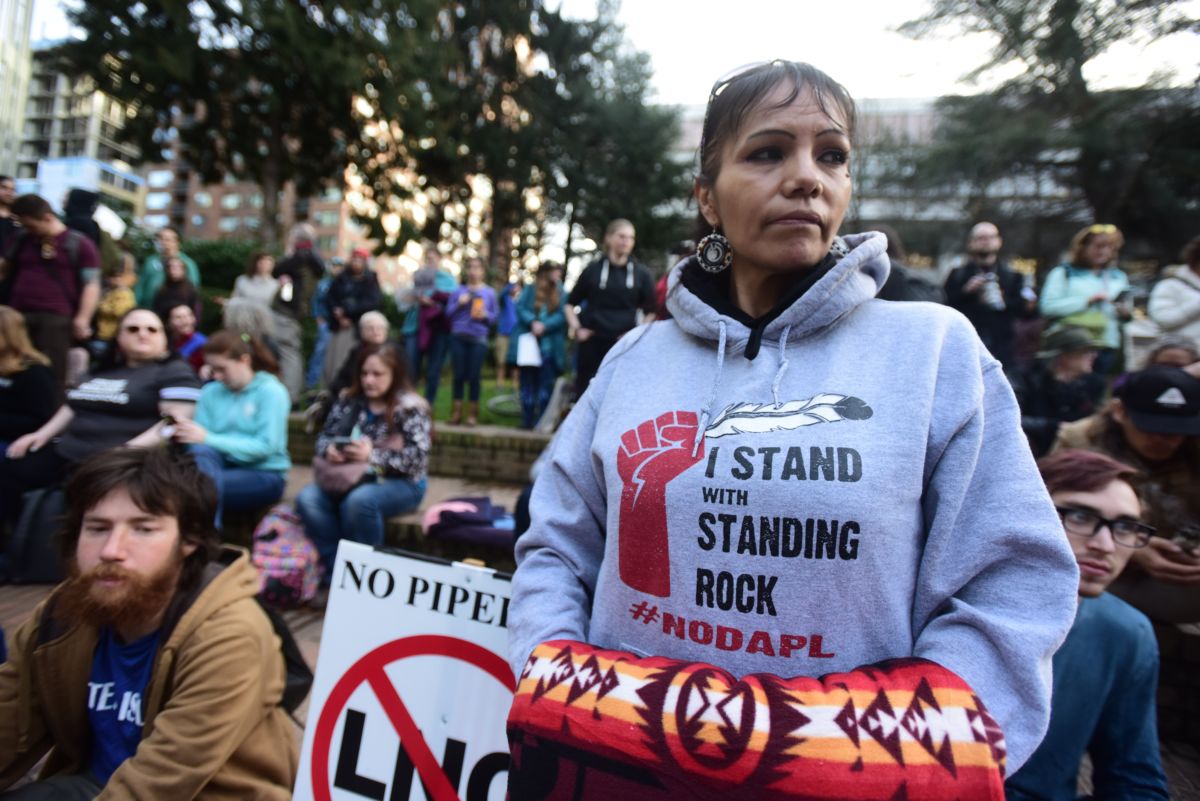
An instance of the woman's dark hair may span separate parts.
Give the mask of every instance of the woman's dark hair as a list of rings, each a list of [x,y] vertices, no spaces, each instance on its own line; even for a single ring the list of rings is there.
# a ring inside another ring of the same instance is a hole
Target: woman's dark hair
[[[738,134],[748,113],[759,106],[777,86],[786,82],[791,86],[790,92],[774,107],[781,108],[788,106],[806,91],[811,93],[819,109],[833,120],[840,120],[850,141],[854,141],[857,118],[856,106],[847,89],[820,70],[806,63],[778,60],[746,70],[714,85],[711,91],[702,128],[697,182],[713,184],[721,170],[721,156],[726,143]],[[699,213],[697,234],[701,237],[711,232],[711,226]]]
[[[147,448],[118,448],[105,451],[83,461],[66,486],[67,507],[60,539],[60,554],[68,564],[74,559],[84,516],[114,490],[124,489],[139,509],[154,515],[167,515],[177,518],[182,543],[194,545],[195,549],[184,561],[179,585],[182,590],[190,589],[198,582],[206,565],[215,559],[220,547],[219,535],[214,524],[217,496],[213,482],[198,469],[190,456],[178,455],[163,447]]]
[[[1079,492],[1092,492],[1102,489],[1115,480],[1122,480],[1132,484],[1138,475],[1137,469],[1101,453],[1077,449],[1065,449],[1041,458],[1037,463],[1048,492],[1052,494],[1060,491]]]
[[[208,338],[202,348],[204,354],[219,355],[238,360],[249,354],[252,370],[278,375],[280,367],[272,351],[257,337],[249,334],[242,334],[226,329],[221,329]]]
[[[856,106],[848,91],[822,71],[806,63],[786,61],[773,61],[739,74],[715,86],[707,107],[702,133],[698,180],[715,181],[721,166],[720,157],[726,141],[737,135],[747,114],[761,103],[780,83],[789,82],[792,90],[775,107],[782,108],[790,104],[805,91],[811,92],[819,109],[832,119],[840,120],[853,143],[856,126]]]
[[[176,255],[167,257],[163,263],[163,274],[164,284],[176,283],[191,286],[191,282],[187,275],[186,264],[180,256]],[[172,262],[178,263],[184,266],[183,277],[177,282],[172,281],[169,267]]]
[[[401,350],[395,343],[387,342],[380,345],[371,347],[362,352],[356,362],[352,382],[348,392],[349,397],[365,397],[362,387],[362,371],[366,361],[373,356],[377,357],[392,371],[392,380],[385,394],[386,400],[386,416],[389,432],[393,431],[395,410],[402,395],[412,391],[412,385],[408,372],[407,360]]]
[[[258,251],[253,253],[249,259],[244,273],[246,276],[253,277],[256,273],[256,267],[259,261],[265,258],[273,258],[271,253],[264,251]]]
[[[1182,251],[1181,256],[1183,263],[1194,270],[1200,267],[1200,235],[1187,242]]]

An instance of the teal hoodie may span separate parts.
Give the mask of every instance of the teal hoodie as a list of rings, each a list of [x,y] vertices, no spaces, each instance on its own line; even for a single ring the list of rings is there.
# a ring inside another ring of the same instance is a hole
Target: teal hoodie
[[[195,414],[195,422],[208,431],[204,444],[210,446],[241,467],[265,471],[286,472],[292,465],[287,448],[287,423],[291,405],[287,390],[277,378],[267,372],[257,372],[248,385],[235,393],[219,381],[211,381],[202,388]]]
[[[1001,369],[961,313],[930,303],[876,300],[889,271],[882,234],[847,235],[850,251],[778,314],[748,326],[701,298],[681,276],[699,274],[694,257],[671,271],[667,302],[674,319],[639,327],[618,342],[559,431],[532,493],[530,530],[518,540],[509,623],[511,663],[519,674],[538,643],[557,639],[717,665],[739,676],[751,673],[817,677],[894,658],[923,657],[953,671],[971,686],[1003,729],[1012,771],[1035,749],[1048,725],[1051,659],[1075,618],[1078,568],[1022,432],[1018,407]],[[803,710],[833,726],[837,709]]]

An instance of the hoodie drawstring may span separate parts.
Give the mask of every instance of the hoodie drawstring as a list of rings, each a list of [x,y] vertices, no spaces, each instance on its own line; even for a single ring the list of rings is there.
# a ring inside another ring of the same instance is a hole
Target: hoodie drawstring
[[[725,354],[727,334],[725,321],[718,320],[719,337],[718,341],[717,364],[710,394],[708,399],[699,416],[699,422],[693,446],[692,457],[696,458],[710,419],[711,408],[716,399],[717,393],[720,383]]]
[[[786,353],[787,342],[791,326],[789,325],[784,327],[779,340],[780,360],[780,364],[772,384],[772,398],[776,407],[780,406],[779,391],[782,380],[788,368],[789,364]]]

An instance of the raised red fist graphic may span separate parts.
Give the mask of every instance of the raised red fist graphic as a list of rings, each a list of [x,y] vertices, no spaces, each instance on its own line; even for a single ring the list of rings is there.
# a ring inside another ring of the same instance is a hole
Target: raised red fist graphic
[[[617,457],[618,471],[623,483],[619,515],[619,574],[622,581],[631,588],[650,595],[665,597],[670,596],[670,564],[665,491],[668,483],[704,457],[703,439],[696,454],[692,453],[698,425],[696,413],[679,411],[665,413],[623,434]]]

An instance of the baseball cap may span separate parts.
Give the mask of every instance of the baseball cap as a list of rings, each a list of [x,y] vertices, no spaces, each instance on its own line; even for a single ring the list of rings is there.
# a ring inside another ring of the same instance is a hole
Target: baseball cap
[[[1096,342],[1086,330],[1073,326],[1055,326],[1044,334],[1042,340],[1042,349],[1035,356],[1040,359],[1049,359],[1065,354],[1103,347]]]
[[[1165,366],[1155,366],[1128,375],[1123,383],[1115,390],[1115,394],[1123,403],[1135,428],[1150,433],[1200,435],[1200,381],[1180,368]]]

